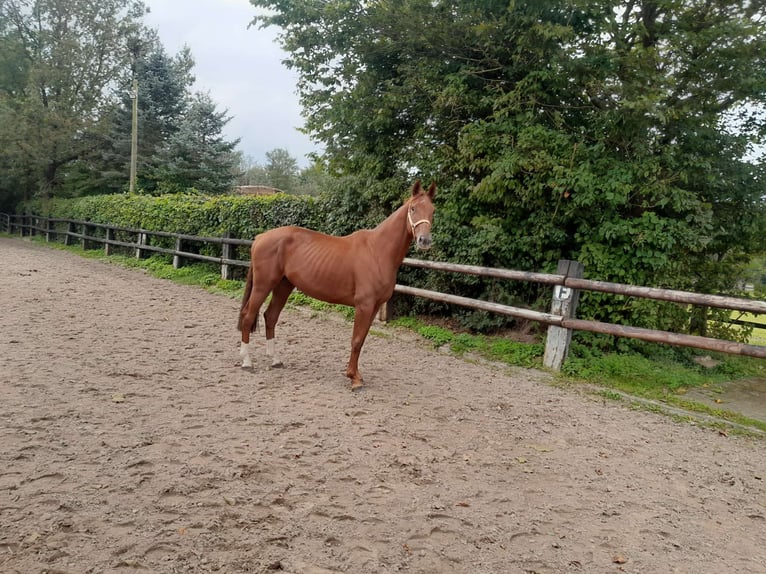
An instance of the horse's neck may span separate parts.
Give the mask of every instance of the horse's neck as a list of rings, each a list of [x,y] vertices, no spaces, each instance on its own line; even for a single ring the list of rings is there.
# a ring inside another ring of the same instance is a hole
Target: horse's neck
[[[406,255],[410,245],[412,238],[410,234],[407,222],[407,214],[408,204],[406,203],[398,209],[376,227],[372,231],[376,245],[376,250],[382,256],[387,255],[398,267]]]

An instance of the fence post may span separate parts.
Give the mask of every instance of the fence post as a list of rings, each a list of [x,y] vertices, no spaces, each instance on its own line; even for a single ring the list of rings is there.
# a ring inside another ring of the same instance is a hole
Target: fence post
[[[175,243],[173,258],[173,267],[176,269],[180,268],[183,264],[183,260],[179,253],[182,251],[183,243],[181,238],[177,237]]]
[[[56,235],[55,230],[55,225],[50,218],[46,218],[46,229],[45,236],[46,242],[51,242]]]
[[[104,253],[106,257],[112,255],[113,247],[110,242],[114,240],[115,236],[114,231],[111,227],[107,227],[105,232]]]
[[[230,231],[226,231],[223,235],[224,242],[222,244],[222,253],[221,278],[224,280],[228,280],[232,279],[232,266],[224,261],[232,259],[233,251],[233,245],[225,241],[232,238],[232,234]]]
[[[83,237],[81,239],[81,247],[84,251],[89,249],[89,243],[87,239],[83,236],[90,235],[90,226],[89,226],[85,223],[83,223],[82,228],[82,233]]]
[[[67,224],[67,229],[64,240],[64,245],[68,246],[72,244],[72,236],[71,234],[75,233],[75,224],[70,220]]]
[[[550,324],[548,328],[543,362],[544,366],[559,372],[568,354],[572,334],[572,330]],[[561,285],[555,285],[551,310],[551,314],[569,318],[574,317],[579,297],[579,290],[572,289]],[[583,278],[583,265],[577,261],[559,260],[557,269],[557,273],[566,277]]]
[[[136,251],[135,252],[135,258],[140,259],[144,257],[142,246],[148,245],[149,241],[149,237],[147,233],[143,232],[139,232],[138,234]]]
[[[393,319],[393,296],[389,300],[383,303],[379,308],[377,314],[377,320],[381,322],[386,323]]]

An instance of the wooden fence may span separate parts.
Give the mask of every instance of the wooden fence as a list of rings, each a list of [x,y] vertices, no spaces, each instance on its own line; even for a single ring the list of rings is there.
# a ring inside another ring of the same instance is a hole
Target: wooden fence
[[[766,347],[712,338],[578,319],[575,314],[580,291],[591,291],[741,311],[756,314],[766,314],[766,301],[629,285],[584,279],[582,265],[573,261],[560,261],[556,274],[528,272],[405,258],[403,264],[407,266],[486,277],[548,284],[554,288],[550,312],[543,312],[396,284],[396,293],[422,297],[437,301],[535,321],[548,325],[544,365],[558,371],[566,358],[573,331],[578,330],[761,358],[766,358]],[[85,250],[101,244],[107,255],[116,247],[127,248],[139,258],[153,252],[172,255],[174,266],[180,267],[186,258],[220,264],[222,278],[231,278],[233,267],[248,267],[250,261],[235,259],[233,255],[237,246],[249,246],[253,241],[229,237],[204,237],[121,227],[76,220],[0,214],[0,232],[23,235],[44,235],[49,242],[62,235],[65,245],[78,240]],[[197,253],[189,250],[191,245],[219,246],[220,256]],[[151,238],[170,239],[173,247],[152,246]],[[387,308],[381,310],[381,317],[387,319],[390,315]]]

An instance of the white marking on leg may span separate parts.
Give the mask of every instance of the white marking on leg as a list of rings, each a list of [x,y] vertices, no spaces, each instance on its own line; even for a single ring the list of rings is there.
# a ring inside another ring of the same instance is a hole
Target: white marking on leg
[[[252,363],[249,351],[249,344],[241,341],[240,354],[242,360],[241,364],[242,368],[248,368],[252,367]]]
[[[266,344],[267,350],[266,348],[267,355],[271,357],[272,361],[271,362],[271,367],[279,367],[283,365],[282,361],[281,361],[277,355],[275,345],[275,339],[267,339]]]

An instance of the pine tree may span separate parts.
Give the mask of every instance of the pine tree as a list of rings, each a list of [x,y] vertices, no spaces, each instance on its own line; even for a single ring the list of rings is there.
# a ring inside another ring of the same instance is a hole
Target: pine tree
[[[239,157],[234,150],[240,140],[227,141],[222,132],[230,118],[227,111],[218,111],[216,105],[208,94],[197,93],[193,97],[186,110],[176,132],[171,135],[158,150],[156,164],[149,177],[157,182],[159,191],[165,192],[180,191],[191,188],[208,193],[223,193],[231,190],[236,179]]]

